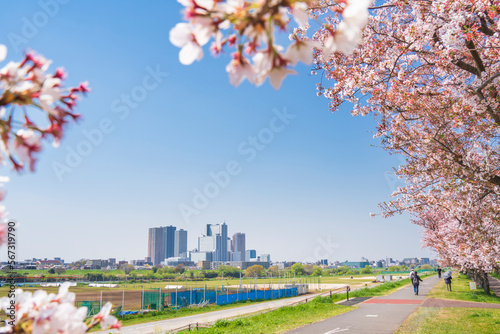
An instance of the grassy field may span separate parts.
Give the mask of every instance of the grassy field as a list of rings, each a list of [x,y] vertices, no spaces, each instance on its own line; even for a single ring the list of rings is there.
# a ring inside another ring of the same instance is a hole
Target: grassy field
[[[444,280],[441,280],[435,287],[428,295],[428,298],[435,298],[452,300],[456,300],[478,302],[496,303],[500,303],[500,298],[498,297],[492,292],[488,295],[479,287],[477,289],[474,293],[470,290],[469,285],[470,279],[465,275],[461,275],[455,274],[451,277],[453,277],[451,287],[452,285],[452,292],[446,291]]]
[[[333,304],[331,300],[323,299],[314,299],[312,302],[295,306],[288,306],[273,311],[229,321],[227,320],[219,320],[211,328],[199,330],[198,333],[233,333],[237,334],[264,333],[282,333],[295,328],[322,320],[355,309],[351,307]]]
[[[467,333],[488,334],[500,332],[500,309],[462,308],[426,308],[420,307],[403,323],[396,333],[399,334],[415,333],[422,334],[457,334]],[[469,290],[469,278],[465,275],[457,275],[455,274],[452,281],[452,292],[447,291],[443,280],[438,283],[428,295],[428,298],[436,298],[452,300],[493,303],[500,303],[500,298],[493,294],[487,295],[484,291],[476,290],[474,294]]]
[[[416,333],[421,334],[460,334],[467,333],[486,334],[499,333],[500,323],[500,309],[460,308],[418,308],[405,322],[398,330],[396,334],[412,334]]]

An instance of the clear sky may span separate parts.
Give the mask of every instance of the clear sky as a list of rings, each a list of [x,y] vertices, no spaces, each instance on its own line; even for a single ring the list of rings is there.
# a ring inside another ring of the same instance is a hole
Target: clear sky
[[[20,60],[24,50],[32,49],[53,60],[53,68],[63,66],[69,74],[69,85],[88,80],[93,91],[79,103],[78,111],[84,116],[80,123],[71,125],[59,149],[46,145],[34,174],[15,175],[5,167],[3,173],[11,175],[5,202],[11,217],[21,222],[18,233],[18,259],[61,256],[67,261],[89,258],[143,259],[147,253],[148,227],[171,225],[188,230],[188,249],[194,248],[205,224],[227,222],[230,236],[238,231],[246,233],[247,249],[256,249],[258,254],[271,253],[271,260],[348,260],[414,257],[434,257],[430,250],[420,247],[420,230],[404,215],[389,219],[371,218],[369,212],[378,213],[378,203],[387,200],[399,182],[388,174],[400,161],[378,147],[378,140],[372,138],[376,122],[369,117],[352,117],[347,106],[340,113],[330,113],[326,98],[316,96],[315,88],[320,76],[310,76],[308,66],[298,66],[298,75],[287,77],[278,92],[267,83],[258,88],[245,83],[236,88],[230,85],[225,70],[229,55],[213,58],[206,49],[204,60],[187,67],[178,62],[178,49],[169,43],[168,32],[181,18],[181,7],[176,1],[95,1],[42,0],[29,2],[4,2],[1,10],[0,43],[8,46],[7,60]],[[0,258],[6,260],[5,248]]]

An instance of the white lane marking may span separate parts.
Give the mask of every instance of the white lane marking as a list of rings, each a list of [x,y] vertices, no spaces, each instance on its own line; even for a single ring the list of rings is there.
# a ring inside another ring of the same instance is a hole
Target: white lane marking
[[[378,315],[366,315],[366,317],[378,317]]]
[[[332,334],[341,332],[346,331],[350,330],[348,329],[350,328],[346,328],[342,329],[338,327],[337,328],[332,330],[325,333],[323,334]]]

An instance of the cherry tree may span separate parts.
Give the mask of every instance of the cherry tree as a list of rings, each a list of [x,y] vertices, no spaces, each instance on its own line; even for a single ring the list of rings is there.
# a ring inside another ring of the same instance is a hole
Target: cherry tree
[[[171,43],[182,48],[179,56],[182,63],[188,64],[203,57],[202,47],[213,36],[212,50],[218,55],[224,46],[237,48],[227,69],[232,85],[239,85],[244,78],[259,86],[268,75],[273,86],[277,89],[298,59],[309,64],[311,51],[313,58],[313,73],[322,73],[325,81],[317,84],[318,95],[330,99],[330,110],[337,111],[345,103],[350,103],[353,115],[373,115],[378,121],[376,136],[388,152],[405,156],[407,162],[395,169],[395,174],[406,181],[405,185],[392,194],[394,200],[381,205],[385,217],[402,212],[409,212],[413,222],[424,227],[424,245],[434,248],[441,260],[465,270],[477,272],[483,278],[486,271],[499,265],[499,212],[500,174],[499,140],[500,112],[498,91],[500,39],[500,2],[484,0],[395,0],[377,1],[367,9],[371,1],[242,1],[179,0],[186,8],[184,15],[188,23],[179,23],[170,33]],[[286,52],[274,43],[274,28],[286,29],[290,12],[299,26],[289,31],[291,43]],[[320,23],[312,35],[308,35],[310,21]],[[230,31],[226,37],[221,31]]]
[[[434,248],[440,257],[465,270],[474,270],[482,273],[500,262],[498,248],[500,175],[498,142],[500,121],[498,98],[499,50],[498,3],[491,1],[442,1],[387,1],[372,9],[373,13],[363,31],[360,46],[350,55],[335,54],[326,60],[321,52],[315,56],[315,71],[323,71],[332,84],[329,88],[319,84],[319,92],[330,100],[330,107],[334,112],[346,101],[353,103],[353,115],[374,115],[378,121],[377,135],[388,152],[405,155],[407,162],[396,170],[396,174],[405,179],[406,184],[394,193],[395,200],[382,204],[385,216],[404,211],[409,212],[417,223],[424,226],[424,243]],[[427,216],[433,212],[442,218],[433,221],[434,229],[427,229]],[[318,30],[314,38],[322,39],[326,32]],[[435,243],[441,235],[444,246]]]
[[[81,116],[74,111],[78,98],[90,90],[85,82],[75,87],[64,87],[64,81],[66,74],[61,67],[49,73],[50,61],[34,52],[27,52],[20,62],[10,61],[0,69],[0,163],[11,166],[15,172],[34,171],[36,163],[44,142],[51,142],[53,146],[58,146],[65,133],[68,123],[75,121]],[[106,304],[97,315],[85,322],[87,307],[76,308],[74,304],[76,294],[68,292],[69,283],[64,283],[57,294],[48,294],[40,289],[33,294],[19,289],[14,293],[15,301],[7,297],[0,298],[0,307],[10,317],[5,327],[0,328],[0,333],[83,333],[100,324],[102,328],[119,328],[120,324],[114,316],[110,316],[111,304]],[[5,244],[7,239],[8,227],[6,223],[0,221],[0,245]],[[7,48],[0,44],[0,63],[6,59]],[[5,208],[0,206],[0,220],[6,220]],[[7,176],[0,176],[0,186],[9,180]],[[0,202],[5,196],[5,190],[0,192]]]

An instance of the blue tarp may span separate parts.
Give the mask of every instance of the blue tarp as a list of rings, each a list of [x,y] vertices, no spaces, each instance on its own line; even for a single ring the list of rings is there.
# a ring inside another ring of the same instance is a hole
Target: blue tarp
[[[251,290],[248,292],[233,294],[221,295],[217,296],[217,305],[230,304],[239,301],[251,300],[255,300],[262,299],[262,300],[275,299],[286,297],[298,296],[298,287],[283,289],[269,290]]]
[[[277,299],[285,297],[298,296],[298,287],[281,289],[271,290],[249,290],[248,292],[234,293],[225,293],[220,291],[199,289],[194,289],[186,291],[171,292],[171,306],[184,307],[205,302],[212,304],[222,305],[234,303],[239,301],[252,300],[256,300],[263,299],[261,300]]]
[[[140,313],[137,311],[122,311],[118,314],[121,316],[135,314]]]

